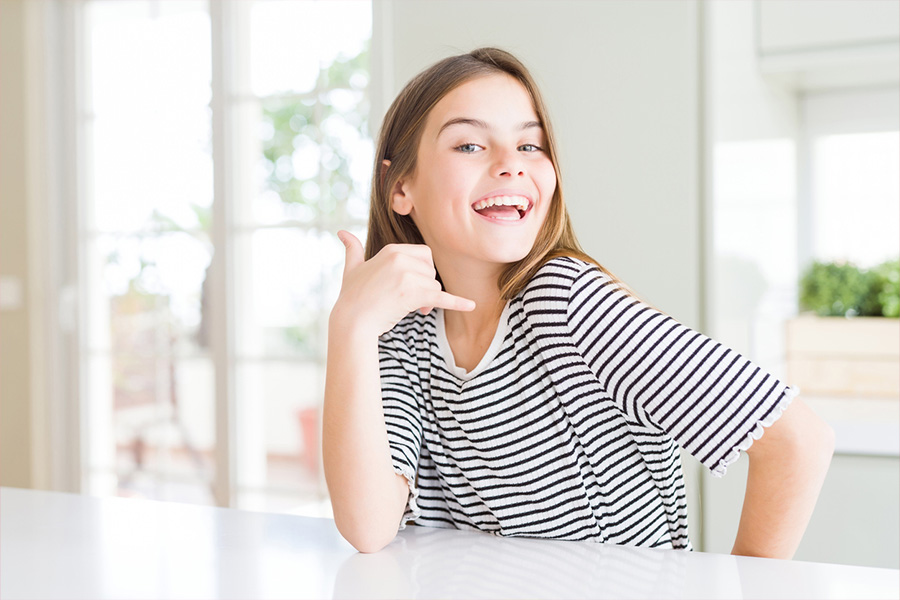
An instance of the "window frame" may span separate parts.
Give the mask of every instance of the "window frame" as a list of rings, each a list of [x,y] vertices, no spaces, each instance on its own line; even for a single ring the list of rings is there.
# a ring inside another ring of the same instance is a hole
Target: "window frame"
[[[79,251],[78,236],[84,217],[80,201],[84,197],[83,136],[79,111],[85,105],[83,38],[84,0],[56,1],[32,4],[35,19],[42,34],[34,76],[41,88],[39,100],[44,118],[35,123],[34,137],[43,152],[35,153],[34,160],[43,162],[44,185],[30,219],[34,232],[33,239],[40,240],[44,261],[35,279],[39,280],[43,292],[32,299],[32,312],[40,315],[41,327],[36,333],[47,348],[47,354],[33,365],[33,380],[48,382],[34,398],[33,406],[39,422],[34,427],[41,433],[35,437],[35,456],[42,457],[36,465],[36,480],[45,482],[50,489],[79,493],[83,492],[82,461],[89,451],[87,438],[81,434],[86,426],[82,409],[84,394],[79,358],[83,343],[84,324],[80,320],[80,308],[86,303],[79,277],[84,271],[83,257]]]

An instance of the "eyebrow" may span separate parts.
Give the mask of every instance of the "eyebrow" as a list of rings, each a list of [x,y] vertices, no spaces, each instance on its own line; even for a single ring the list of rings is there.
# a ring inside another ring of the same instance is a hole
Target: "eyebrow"
[[[437,133],[436,137],[439,137],[442,132],[449,127],[455,125],[468,125],[484,129],[490,129],[490,127],[484,120],[460,117],[456,118],[453,118],[444,123]],[[525,121],[519,125],[519,130],[524,130],[532,128],[538,128],[542,129],[541,123],[537,121]]]

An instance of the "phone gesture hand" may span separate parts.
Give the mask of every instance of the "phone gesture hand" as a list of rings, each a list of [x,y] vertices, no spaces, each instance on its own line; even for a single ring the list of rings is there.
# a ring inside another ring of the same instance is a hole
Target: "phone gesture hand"
[[[472,311],[476,304],[471,300],[452,295],[442,290],[437,278],[430,247],[423,244],[391,244],[384,247],[371,260],[365,261],[363,248],[359,240],[349,232],[341,231],[337,235],[346,248],[346,254],[341,291],[334,310],[342,319],[351,320],[379,335],[388,331],[409,313],[417,309],[425,315],[435,307],[451,310]]]

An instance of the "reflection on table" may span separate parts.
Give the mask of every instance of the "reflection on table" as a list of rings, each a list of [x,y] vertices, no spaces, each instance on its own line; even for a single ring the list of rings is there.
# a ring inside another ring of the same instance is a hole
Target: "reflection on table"
[[[900,571],[752,558],[672,550],[633,548],[582,542],[497,537],[488,534],[410,526],[380,553],[352,555],[343,562],[335,583],[334,598],[520,598],[868,598],[896,597],[900,588]]]

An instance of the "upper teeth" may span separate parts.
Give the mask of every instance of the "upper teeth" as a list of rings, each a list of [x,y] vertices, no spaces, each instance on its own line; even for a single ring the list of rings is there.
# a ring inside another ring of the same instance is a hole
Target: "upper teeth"
[[[475,210],[482,210],[489,207],[498,205],[505,206],[513,206],[522,211],[527,210],[529,203],[528,199],[521,196],[494,196],[477,202],[473,206]]]

